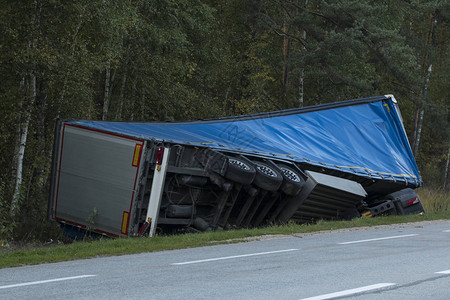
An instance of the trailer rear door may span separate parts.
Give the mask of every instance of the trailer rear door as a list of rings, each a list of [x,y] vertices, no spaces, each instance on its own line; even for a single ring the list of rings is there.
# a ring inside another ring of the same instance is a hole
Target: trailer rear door
[[[83,127],[72,124],[62,123],[59,138],[55,152],[58,157],[54,169],[54,181],[52,195],[50,202],[50,217],[58,221],[68,223],[99,232],[115,236],[127,236],[134,199],[136,195],[135,191],[140,172],[145,144],[144,140],[122,136],[93,129]]]

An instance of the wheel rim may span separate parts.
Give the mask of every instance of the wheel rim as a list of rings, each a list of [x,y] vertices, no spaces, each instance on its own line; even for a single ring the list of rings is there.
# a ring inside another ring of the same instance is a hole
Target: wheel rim
[[[249,171],[250,169],[250,167],[248,165],[241,161],[236,159],[230,158],[229,161],[230,164],[238,167],[241,169]]]
[[[282,171],[284,175],[285,176],[289,179],[295,182],[299,182],[301,181],[299,176],[296,173],[289,169],[285,168],[281,168]]]
[[[262,173],[268,176],[273,177],[277,177],[277,175],[274,170],[267,166],[263,165],[257,165],[257,169]]]

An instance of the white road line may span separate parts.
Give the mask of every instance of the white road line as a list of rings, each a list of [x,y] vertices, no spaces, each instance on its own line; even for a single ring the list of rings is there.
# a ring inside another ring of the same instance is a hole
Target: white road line
[[[213,258],[200,260],[181,262],[177,263],[173,263],[170,265],[182,265],[199,263],[215,261],[231,259],[246,257],[257,256],[287,252],[297,251],[300,249],[287,249],[283,250],[274,251],[266,252],[255,253],[240,255],[223,257]]]
[[[346,242],[338,243],[340,245],[352,244],[359,243],[375,241],[383,240],[394,239],[408,237],[416,236],[419,234],[411,234],[407,235],[393,236],[380,238],[370,239],[362,240]]]
[[[46,283],[56,282],[70,280],[79,279],[83,278],[94,277],[98,275],[79,275],[81,276],[66,277],[62,278],[58,278],[46,280],[36,281],[32,282],[28,282],[16,284],[1,286],[0,285],[0,289],[4,289],[18,287],[33,285],[43,284]]]
[[[450,230],[445,230],[442,232],[450,232]]]
[[[302,300],[313,300],[330,299],[332,298],[346,296],[355,294],[368,291],[379,289],[390,286],[397,285],[394,283],[378,283],[380,284],[376,284],[358,288],[346,290],[338,292],[327,294],[301,299]]]
[[[435,272],[435,274],[450,274],[450,270],[444,270],[446,271]]]

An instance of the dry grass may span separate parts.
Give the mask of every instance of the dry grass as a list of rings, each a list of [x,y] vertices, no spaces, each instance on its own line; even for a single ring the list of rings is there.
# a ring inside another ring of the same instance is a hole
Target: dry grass
[[[422,202],[425,211],[427,215],[434,215],[438,217],[446,218],[450,218],[450,192],[439,189],[423,188],[419,188],[421,189],[416,190]]]

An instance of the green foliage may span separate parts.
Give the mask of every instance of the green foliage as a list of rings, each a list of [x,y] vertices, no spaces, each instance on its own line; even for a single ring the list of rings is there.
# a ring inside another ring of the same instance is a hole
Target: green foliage
[[[7,241],[12,237],[14,229],[17,225],[16,221],[11,218],[9,202],[7,201],[9,200],[6,196],[6,184],[2,181],[0,181],[0,248],[4,247],[8,247],[9,245]]]

